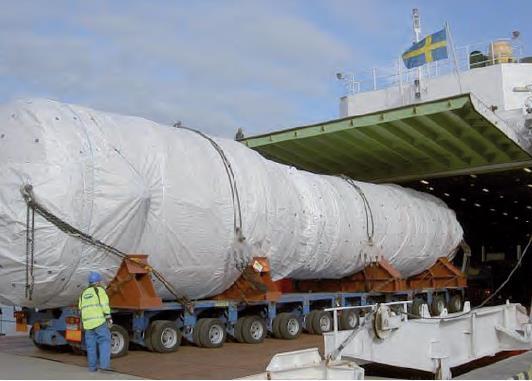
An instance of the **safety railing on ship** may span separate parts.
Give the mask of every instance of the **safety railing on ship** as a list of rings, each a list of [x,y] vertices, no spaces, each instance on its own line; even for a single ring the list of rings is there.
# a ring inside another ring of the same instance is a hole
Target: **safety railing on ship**
[[[392,87],[401,87],[412,84],[419,74],[422,78],[434,78],[458,72],[462,72],[477,68],[503,63],[521,62],[523,54],[523,43],[518,39],[499,39],[490,41],[485,41],[454,48],[449,47],[448,58],[443,60],[430,62],[418,68],[406,69],[401,58],[394,60],[390,66],[376,66],[368,70],[354,72],[338,73],[337,78],[343,81],[345,88],[345,95],[352,95],[364,92],[380,90]]]

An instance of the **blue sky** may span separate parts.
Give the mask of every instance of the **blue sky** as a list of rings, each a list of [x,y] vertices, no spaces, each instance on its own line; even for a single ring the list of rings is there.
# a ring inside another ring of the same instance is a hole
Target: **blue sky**
[[[114,112],[136,115],[169,124],[180,119],[187,125],[218,136],[231,137],[239,126],[249,135],[338,117],[338,99],[344,90],[335,77],[335,72],[367,70],[373,66],[389,66],[411,44],[412,36],[410,14],[413,7],[420,8],[423,31],[429,33],[439,30],[445,21],[449,21],[456,46],[508,36],[514,30],[520,30],[525,46],[525,53],[532,55],[532,23],[532,1],[354,1],[317,0],[293,1],[116,1],[112,2],[32,1],[3,2],[0,21],[0,102],[23,97],[46,97]]]

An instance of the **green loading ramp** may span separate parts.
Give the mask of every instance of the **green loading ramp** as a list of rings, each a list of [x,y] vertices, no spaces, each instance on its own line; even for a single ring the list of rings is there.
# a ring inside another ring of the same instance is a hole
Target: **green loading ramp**
[[[344,118],[245,138],[239,141],[272,160],[316,173],[333,174],[344,174],[356,179],[375,182],[397,182],[424,178],[448,176],[469,173],[479,173],[531,166],[532,156],[519,145],[519,137],[487,107],[470,93],[449,98],[363,115]]]

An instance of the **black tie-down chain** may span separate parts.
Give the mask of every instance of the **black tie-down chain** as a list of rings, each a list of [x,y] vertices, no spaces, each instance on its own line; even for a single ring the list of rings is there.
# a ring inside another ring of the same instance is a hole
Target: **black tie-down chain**
[[[28,205],[27,209],[26,218],[26,252],[25,261],[26,259],[25,268],[25,296],[28,300],[32,300],[32,298],[35,280],[34,275],[34,244],[35,230],[34,226],[35,220],[35,210]]]
[[[34,216],[35,212],[51,223],[64,233],[87,244],[124,259],[140,265],[146,270],[154,275],[175,298],[176,301],[184,305],[190,312],[193,306],[187,297],[178,294],[171,284],[165,278],[159,271],[135,258],[131,258],[125,253],[112,246],[109,245],[74,227],[48,210],[35,199],[32,185],[26,184],[21,187],[21,192],[28,207],[27,218],[27,223],[26,258],[27,262],[26,277],[27,283],[26,290],[26,295],[31,299],[31,294],[33,290],[33,263],[34,241]]]

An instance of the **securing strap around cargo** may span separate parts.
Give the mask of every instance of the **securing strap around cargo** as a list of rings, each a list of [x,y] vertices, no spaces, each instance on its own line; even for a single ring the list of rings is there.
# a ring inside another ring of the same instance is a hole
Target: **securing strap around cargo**
[[[245,239],[242,228],[242,217],[240,200],[236,180],[231,164],[221,146],[213,139],[200,131],[188,127],[182,126],[180,128],[186,129],[199,135],[208,141],[217,152],[222,160],[230,185],[233,207],[234,219],[233,217],[235,239],[235,243],[243,243]],[[234,255],[237,269],[241,272],[246,268],[247,262],[243,253],[236,250]]]
[[[34,235],[35,230],[34,226],[35,222],[35,209],[27,205],[26,222],[26,258],[25,279],[25,296],[28,300],[32,300],[33,291],[35,278],[34,277]]]
[[[29,264],[27,272],[28,295],[31,297],[32,286],[29,279],[33,282],[33,261],[34,239],[34,218],[31,219],[32,222],[30,226],[30,208],[32,217],[35,212],[51,223],[66,234],[79,240],[85,243],[126,260],[140,264],[148,271],[154,275],[177,300],[188,308],[192,305],[186,296],[179,295],[173,287],[164,277],[161,273],[152,267],[143,263],[136,259],[130,257],[125,253],[81,231],[55,215],[38,202],[35,198],[32,185],[26,184],[21,187],[21,192],[28,207],[28,214],[27,218],[28,226],[27,234],[31,239],[30,243],[27,238],[26,246],[30,248],[30,256],[27,260]]]
[[[375,230],[374,219],[370,204],[361,188],[356,184],[354,180],[344,175],[339,176],[349,184],[357,191],[361,198],[363,203],[365,213],[366,223],[366,232],[367,238],[369,243],[373,243],[374,231]]]

